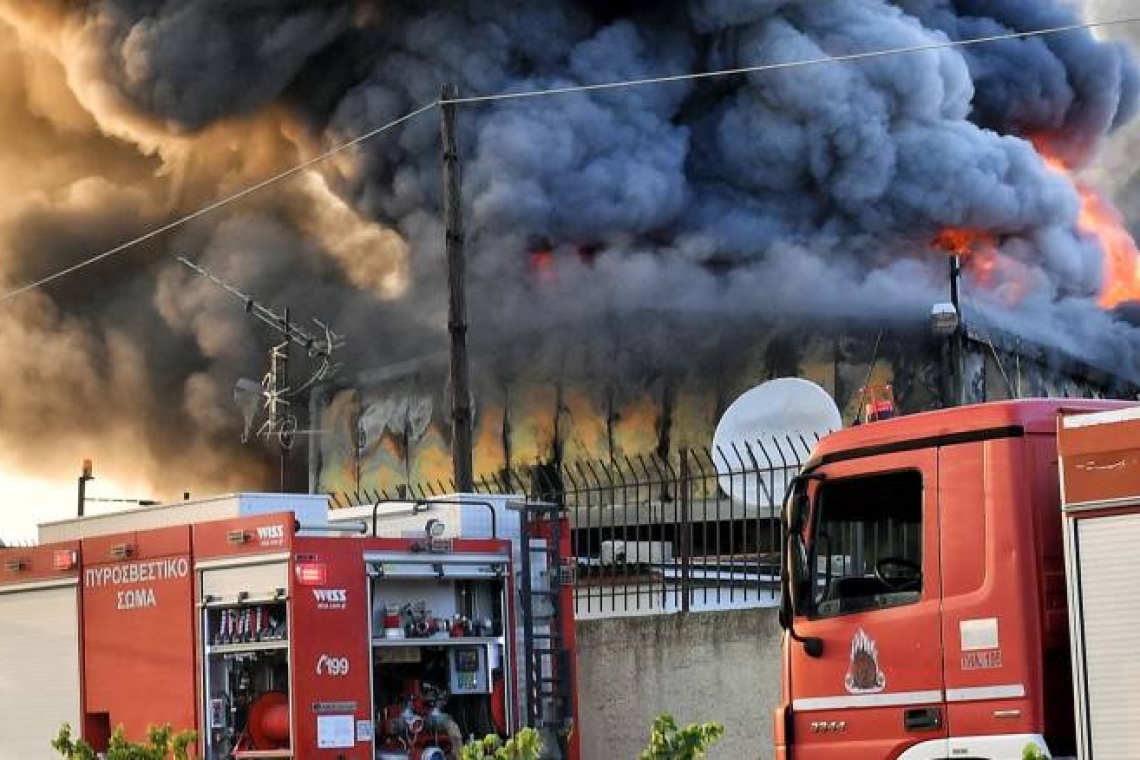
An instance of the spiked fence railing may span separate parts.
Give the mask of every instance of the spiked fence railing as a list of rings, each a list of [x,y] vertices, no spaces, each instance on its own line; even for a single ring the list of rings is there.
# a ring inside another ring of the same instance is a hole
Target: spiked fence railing
[[[522,493],[533,499],[562,504],[571,526],[572,550],[577,566],[576,611],[580,618],[767,605],[779,599],[779,517],[786,483],[803,467],[817,438],[785,434],[714,449],[682,449],[672,456],[638,455],[565,463],[540,464],[478,478],[475,489],[482,493]],[[347,506],[391,498],[428,499],[454,492],[453,483],[442,481],[410,487],[332,495],[333,506]]]

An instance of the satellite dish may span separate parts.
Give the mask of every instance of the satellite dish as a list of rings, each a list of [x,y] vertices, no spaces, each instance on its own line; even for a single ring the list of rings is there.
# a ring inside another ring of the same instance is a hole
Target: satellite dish
[[[713,456],[720,488],[734,500],[752,507],[769,506],[772,515],[779,509],[789,477],[795,473],[784,469],[784,460],[780,456],[781,449],[790,466],[805,456],[804,446],[813,446],[817,438],[842,427],[840,412],[830,395],[817,384],[800,378],[779,378],[750,389],[730,404],[718,423],[713,437]],[[756,468],[745,449],[745,444],[751,446],[759,467],[759,474],[752,472]],[[743,465],[737,455],[737,450],[743,459]]]

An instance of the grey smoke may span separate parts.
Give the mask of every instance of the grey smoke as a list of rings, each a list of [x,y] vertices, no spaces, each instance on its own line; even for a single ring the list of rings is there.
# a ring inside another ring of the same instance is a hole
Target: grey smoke
[[[999,237],[1008,262],[987,286],[970,287],[975,316],[1137,378],[1140,332],[1097,307],[1104,252],[1077,232],[1078,196],[1072,183],[1045,165],[1028,138],[1038,139],[1072,167],[1086,166],[1137,110],[1137,69],[1126,48],[1077,31],[1063,36],[730,78],[463,107],[461,116],[472,320],[484,338],[548,324],[573,325],[611,314],[613,323],[645,309],[711,314],[738,325],[760,316],[905,321],[923,319],[932,301],[944,299],[946,263],[929,241],[948,226],[984,229]],[[812,58],[1072,23],[1078,15],[1067,3],[964,0],[696,0],[683,4],[503,0],[239,3],[203,0],[161,4],[124,0],[91,0],[81,12],[61,0],[32,5],[9,0],[0,4],[13,57],[66,91],[58,111],[23,92],[11,92],[9,120],[26,117],[44,137],[36,156],[71,155],[80,136],[93,156],[51,165],[45,200],[15,204],[0,221],[0,273],[9,285],[32,278],[329,145],[371,129],[436,98],[442,82],[458,82],[463,95],[526,90]],[[268,340],[230,298],[161,254],[184,253],[264,301],[328,320],[350,338],[347,367],[357,370],[443,348],[445,323],[439,196],[438,122],[425,114],[324,167],[324,181],[355,213],[396,233],[378,243],[344,248],[332,231],[344,217],[315,211],[313,190],[291,184],[37,296],[18,309],[25,331],[67,348],[69,370],[47,368],[21,335],[2,336],[10,366],[0,374],[0,406],[30,411],[0,415],[0,438],[42,451],[47,440],[77,440],[49,400],[63,393],[102,408],[78,439],[126,430],[152,478],[193,439],[196,479],[230,485],[240,417],[228,402],[234,379],[259,372]],[[537,248],[552,251],[551,277],[533,272],[528,259]]]
[[[156,114],[176,129],[196,130],[215,120],[247,112],[280,96],[284,88],[298,76],[314,55],[327,48],[351,26],[351,4],[331,3],[320,7],[311,3],[291,1],[276,3],[231,3],[209,0],[169,3],[158,9],[148,0],[112,0],[91,4],[86,27],[92,35],[99,36],[107,51],[106,79],[143,110]]]

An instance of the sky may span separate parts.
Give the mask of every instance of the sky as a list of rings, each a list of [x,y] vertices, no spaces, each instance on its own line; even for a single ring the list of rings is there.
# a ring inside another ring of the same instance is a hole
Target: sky
[[[689,0],[708,30],[742,26],[702,59],[659,18],[642,30],[618,23],[594,35],[581,10],[597,3],[562,0],[507,20],[492,17],[505,3],[468,3],[472,24],[450,3],[433,26],[410,19],[371,19],[376,2],[338,3],[236,31],[194,11],[211,3],[171,4],[172,16],[129,23],[130,0],[99,0],[106,13],[77,18],[62,0],[0,0],[0,173],[9,188],[0,210],[0,288],[15,287],[207,204],[420,103],[446,75],[462,76],[467,93],[537,84],[505,77],[512,59],[565,56],[571,69],[538,84],[634,78],[731,64],[731,45],[748,41],[740,3]],[[857,82],[838,71],[788,71],[767,91],[757,78],[738,95],[710,91],[709,118],[688,113],[682,130],[675,115],[688,90],[665,88],[563,101],[558,107],[482,110],[468,120],[470,218],[493,233],[471,241],[472,249],[536,246],[527,233],[539,217],[553,238],[581,239],[583,220],[601,231],[599,261],[612,282],[642,283],[638,291],[566,289],[585,311],[607,296],[639,306],[655,302],[664,287],[686,288],[695,308],[722,299],[691,262],[714,251],[743,262],[757,234],[778,234],[837,206],[844,210],[808,235],[809,250],[785,250],[741,276],[736,297],[765,280],[821,282],[874,255],[847,253],[871,226],[884,224],[884,205],[862,196],[881,167],[879,143],[895,152],[907,146],[880,131],[878,106],[951,113],[961,109],[960,72],[948,57],[921,56],[910,66],[868,66],[884,99],[847,96]],[[169,249],[148,244],[124,257],[134,277],[97,267],[1,306],[0,364],[0,540],[33,540],[36,523],[73,516],[81,461],[95,460],[88,496],[115,499],[163,499],[239,490],[267,481],[266,465],[237,442],[238,414],[229,399],[234,367],[261,367],[261,345],[230,297],[171,263],[147,266]],[[198,251],[211,270],[287,302],[308,304],[335,324],[401,325],[384,336],[396,352],[415,349],[443,321],[438,309],[396,306],[440,301],[422,262],[422,241],[440,239],[437,221],[426,213],[438,191],[438,169],[430,160],[439,128],[427,118],[367,154],[346,155],[230,215],[189,227],[171,240],[177,250]],[[1140,124],[1133,122],[1110,135],[1079,176],[1113,199],[1132,229],[1140,228]],[[1085,303],[1096,289],[1081,252],[1061,244],[1042,266],[1025,270],[1064,310],[1044,321],[1038,311],[1015,328],[1047,331],[1089,313],[1055,285],[1064,275]],[[835,5],[850,16],[851,32],[837,46],[904,45],[919,41],[884,0]],[[337,90],[323,81],[345,77],[346,56],[328,56],[324,47],[349,28],[372,29],[396,52],[380,64],[353,50],[373,71],[359,84]],[[804,170],[826,174],[832,155],[808,154],[797,128],[830,136],[859,172],[831,166],[826,202],[785,192],[780,183]],[[887,301],[928,309],[926,290],[898,291],[915,272],[902,262],[849,296],[852,309],[873,309]],[[1009,161],[1015,172],[1026,151],[939,123],[988,162]],[[523,297],[505,293],[485,319],[509,325],[536,308]],[[1135,0],[1087,0],[1080,8],[1089,19],[1117,18],[1137,13]],[[813,55],[805,40],[777,29],[764,42],[781,59]],[[1020,197],[1023,207],[1057,208],[1075,217],[1075,193]],[[924,210],[900,202],[891,211],[921,231],[947,204]],[[1140,52],[1140,24],[1097,32]],[[766,165],[764,183],[737,170],[757,160],[749,148],[785,162]],[[724,176],[691,176],[686,151],[703,157]],[[483,257],[473,275],[495,283],[507,270]],[[732,124],[761,136],[752,146],[721,138]],[[459,38],[472,49],[452,62],[440,40]],[[1031,239],[1048,249],[1065,230],[1048,227]],[[233,250],[261,251],[270,264],[256,269]],[[968,220],[993,211],[976,202],[959,211]],[[939,92],[904,92],[907,82],[934,83]],[[1088,343],[1087,336],[1059,331],[1060,345]],[[1008,231],[1035,220],[998,218],[995,225]],[[1028,167],[1020,182],[1034,187],[1041,167]],[[435,61],[416,56],[424,46],[442,51]],[[844,253],[829,260],[812,254],[833,248]],[[92,501],[91,513],[122,506]],[[312,135],[317,116],[328,124],[323,134]],[[796,115],[783,120],[777,101]]]

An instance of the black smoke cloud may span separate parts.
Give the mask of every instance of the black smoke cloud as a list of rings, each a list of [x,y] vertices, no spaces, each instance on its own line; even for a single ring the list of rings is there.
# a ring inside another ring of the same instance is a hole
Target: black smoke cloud
[[[1124,48],[1076,31],[1066,35],[709,80],[465,106],[461,111],[472,321],[485,340],[530,327],[657,309],[714,313],[724,320],[825,315],[883,322],[920,319],[944,291],[945,262],[929,243],[946,226],[976,228],[999,236],[1007,263],[970,307],[982,318],[1120,372],[1140,377],[1136,331],[1095,306],[1104,278],[1103,250],[1078,231],[1079,196],[1072,182],[1043,163],[1032,140],[1074,168],[1085,166],[1137,109],[1137,70]],[[0,155],[0,166],[23,187],[0,210],[0,272],[11,287],[433,101],[446,81],[468,94],[533,90],[906,47],[1072,23],[1077,11],[1059,2],[944,0],[692,0],[687,3],[329,1],[325,3],[95,0],[84,4],[0,2],[0,36],[15,84],[0,90],[5,128],[35,135],[29,150]],[[258,455],[239,456],[229,390],[238,375],[258,376],[269,339],[229,296],[171,262],[168,253],[185,253],[258,298],[326,319],[349,336],[346,373],[444,347],[438,121],[427,113],[274,190],[16,303],[8,312],[21,328],[2,328],[6,365],[0,373],[0,439],[21,465],[47,467],[89,441],[114,440],[144,480],[162,488],[169,469],[205,488],[250,485],[265,473]],[[527,257],[537,246],[553,251],[553,278],[534,276]]]

